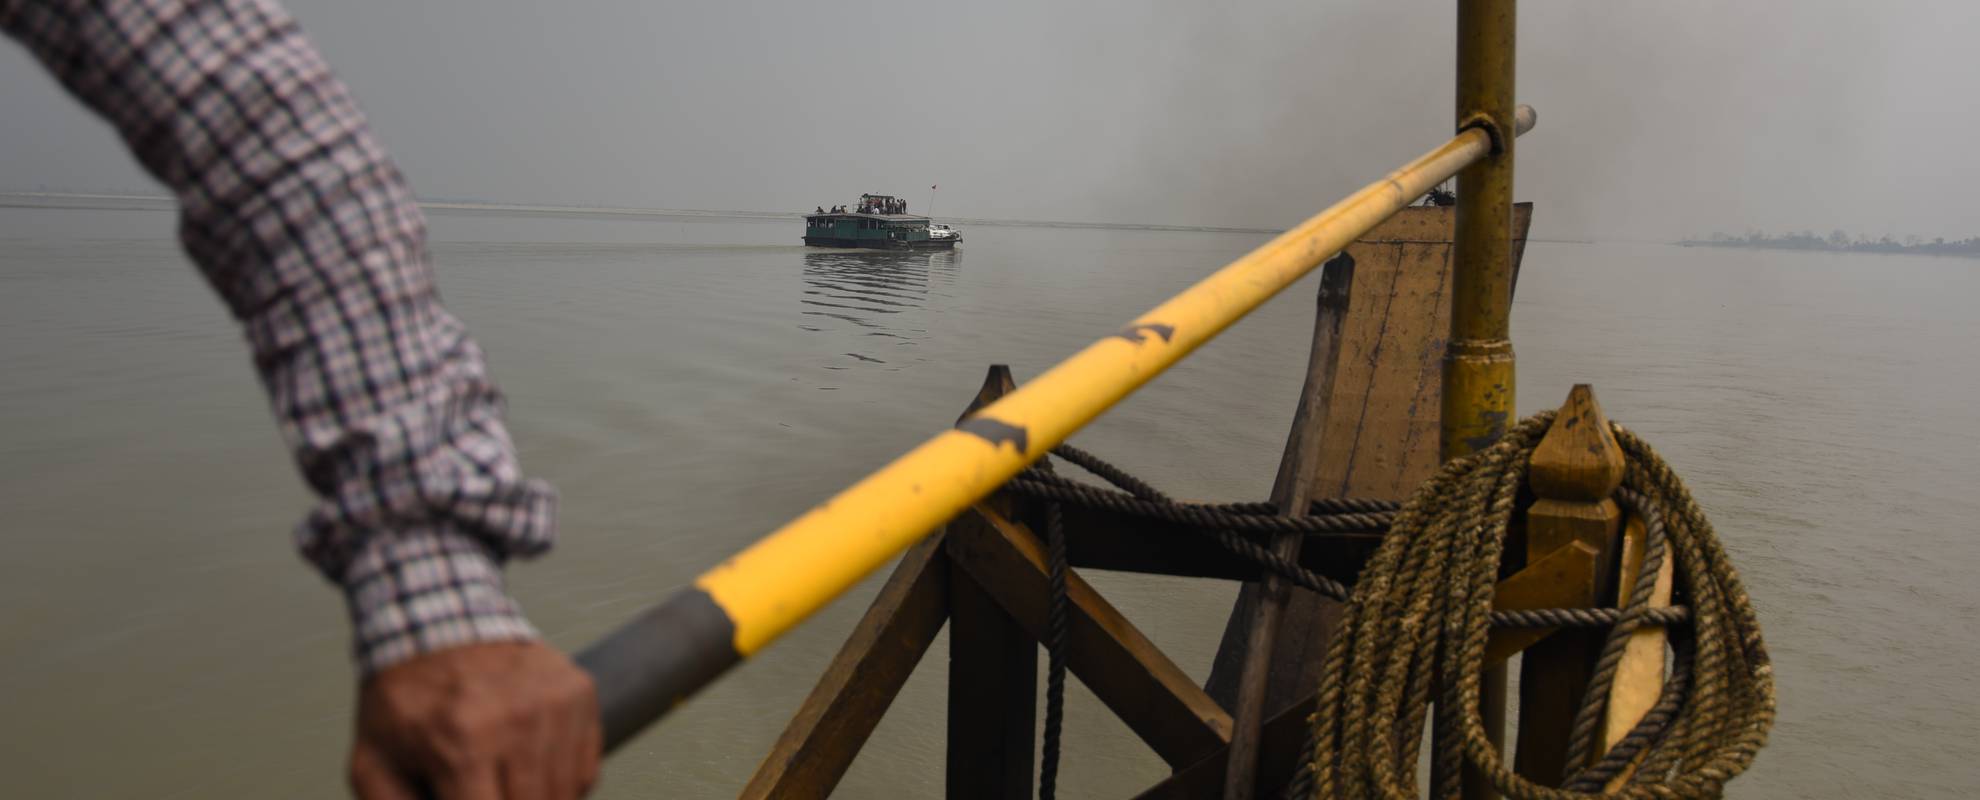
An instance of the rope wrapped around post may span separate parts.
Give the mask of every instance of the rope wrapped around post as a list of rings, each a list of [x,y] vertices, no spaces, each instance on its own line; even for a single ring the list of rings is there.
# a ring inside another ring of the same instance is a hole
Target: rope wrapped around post
[[[1218,542],[1225,549],[1324,597],[1344,602],[1350,598],[1351,588],[1274,554],[1251,535],[1282,532],[1335,533],[1388,529],[1401,503],[1363,498],[1326,498],[1313,501],[1309,515],[1298,517],[1279,516],[1269,502],[1195,503],[1175,501],[1132,474],[1081,449],[1065,443],[1053,449],[1052,454],[1105,479],[1121,490],[1111,490],[1058,475],[1040,466],[1026,471],[1005,486],[1008,491],[1052,503],[1065,503],[1169,522]],[[1491,626],[1504,628],[1609,627],[1621,621],[1624,611],[1611,607],[1502,610],[1491,613]],[[1674,625],[1690,621],[1690,610],[1682,605],[1644,609],[1641,624]]]
[[[1528,418],[1489,449],[1448,463],[1405,504],[1351,498],[1316,501],[1306,517],[1277,517],[1266,503],[1179,503],[1125,470],[1067,443],[1051,452],[1118,488],[1095,487],[1057,474],[1044,462],[1013,480],[1007,490],[1044,500],[1055,558],[1063,558],[1062,502],[1181,524],[1302,587],[1349,604],[1343,626],[1330,647],[1308,749],[1313,758],[1292,780],[1287,797],[1416,796],[1415,764],[1434,689],[1462,738],[1438,744],[1439,758],[1471,760],[1508,796],[1522,800],[1604,797],[1715,797],[1763,746],[1776,709],[1771,667],[1751,604],[1721,544],[1685,486],[1649,445],[1619,425],[1610,426],[1628,459],[1623,488],[1617,494],[1627,510],[1644,520],[1649,544],[1626,608],[1490,609],[1500,552],[1532,451],[1556,415],[1550,411]],[[1655,705],[1601,759],[1569,776],[1564,789],[1537,785],[1512,772],[1486,739],[1478,712],[1478,673],[1489,628],[1606,627],[1611,629],[1575,722],[1569,762],[1585,765],[1626,641],[1644,625],[1678,626],[1689,621],[1693,630],[1671,630],[1676,664]],[[1276,556],[1254,536],[1281,531],[1320,533],[1368,530],[1374,522],[1390,531],[1353,589]],[[1647,589],[1664,559],[1674,557],[1692,606],[1651,607]],[[1049,745],[1044,787],[1051,787],[1058,748]],[[1056,746],[1059,714],[1048,714],[1046,738]],[[1051,602],[1057,614],[1065,601],[1056,581]],[[1454,786],[1437,787],[1439,797],[1456,797]],[[1053,671],[1062,674],[1063,654],[1055,654]],[[1064,643],[1052,636],[1047,651],[1058,651]]]
[[[1489,628],[1497,621],[1490,606],[1505,536],[1533,449],[1555,416],[1551,411],[1526,419],[1484,451],[1449,462],[1402,507],[1380,549],[1360,575],[1326,659],[1312,726],[1308,768],[1293,785],[1295,797],[1344,798],[1417,796],[1416,767],[1423,728],[1435,699],[1438,714],[1452,714],[1457,741],[1437,742],[1438,759],[1462,759],[1476,766],[1500,792],[1517,800],[1562,800],[1595,797],[1715,798],[1753,759],[1766,740],[1777,708],[1773,674],[1755,613],[1730,559],[1698,505],[1675,474],[1647,444],[1621,426],[1611,426],[1627,457],[1624,501],[1647,519],[1658,560],[1671,553],[1694,617],[1689,632],[1672,632],[1677,665],[1657,705],[1601,762],[1568,777],[1567,789],[1538,785],[1514,773],[1487,739],[1479,712],[1480,676]],[[1601,664],[1610,665],[1616,640],[1656,618],[1636,594],[1621,612]],[[1599,669],[1583,711],[1602,702],[1610,676]],[[1431,789],[1440,797],[1456,797],[1455,780]],[[1574,750],[1587,754],[1586,734],[1576,736]],[[1631,764],[1635,769],[1611,786]]]

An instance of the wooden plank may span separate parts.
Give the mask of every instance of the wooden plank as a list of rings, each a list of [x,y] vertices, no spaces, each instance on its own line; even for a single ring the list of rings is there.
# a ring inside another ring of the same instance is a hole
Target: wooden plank
[[[829,796],[947,619],[948,569],[942,557],[942,536],[939,532],[908,551],[740,795],[745,798],[823,798]]]
[[[951,617],[946,788],[950,800],[1027,800],[1032,797],[1037,693],[1037,646],[1034,637],[1018,624],[968,572],[950,560],[949,601]],[[968,514],[951,524],[945,544],[951,548],[958,539],[978,538],[986,525]]]
[[[1576,578],[1594,572],[1599,555],[1590,547],[1576,543],[1558,549],[1496,584],[1493,605],[1494,610],[1527,610],[1574,607],[1586,591],[1585,582],[1577,587]],[[1490,634],[1484,659],[1485,666],[1492,666],[1552,636],[1559,628],[1496,628]]]
[[[1346,249],[1356,262],[1355,289],[1341,336],[1342,357],[1321,436],[1320,468],[1313,496],[1403,500],[1437,468],[1442,358],[1449,333],[1451,264],[1449,251],[1455,211],[1448,207],[1410,207],[1398,213]],[[1266,708],[1282,707],[1317,685],[1320,664],[1338,607],[1303,589],[1292,594],[1278,633],[1266,693]],[[1206,688],[1220,701],[1233,701],[1251,620],[1256,613],[1257,586],[1246,585],[1235,604]],[[1531,203],[1514,205],[1513,260],[1516,277],[1531,217]]]
[[[1414,207],[1397,214],[1347,250],[1358,262],[1357,282],[1371,290],[1356,292],[1343,333],[1344,360],[1323,438],[1322,468],[1315,497],[1367,497],[1402,500],[1433,473],[1438,463],[1439,407],[1445,341],[1449,337],[1452,271],[1450,242],[1455,210],[1449,207]],[[1515,275],[1531,218],[1531,204],[1517,204],[1514,213]]]
[[[1355,261],[1344,253],[1326,263],[1317,295],[1317,307],[1304,388],[1292,422],[1271,499],[1281,515],[1304,515],[1313,493],[1320,452],[1320,435],[1338,370],[1340,334],[1352,291]],[[1258,763],[1260,731],[1266,715],[1265,697],[1275,638],[1294,586],[1279,574],[1267,574],[1258,593],[1258,609],[1249,631],[1233,713],[1234,724],[1223,796],[1228,800],[1250,800]],[[1269,548],[1280,558],[1298,559],[1304,537],[1298,534],[1274,535]]]
[[[1075,572],[1067,573],[1068,600],[1067,655],[1069,670],[1162,758],[1172,765],[1189,764],[1229,742],[1232,720],[1189,677]],[[970,575],[1024,630],[1035,636],[1043,635],[1049,607],[1046,559],[1043,544],[1025,527],[981,506],[964,517],[972,524],[953,526],[947,543],[951,561]]]
[[[1531,457],[1527,482],[1537,499],[1526,513],[1526,536],[1529,561],[1565,548],[1585,549],[1596,555],[1593,566],[1586,571],[1562,576],[1562,583],[1573,588],[1575,596],[1563,607],[1589,607],[1607,594],[1605,582],[1621,519],[1621,509],[1610,496],[1623,480],[1624,458],[1590,386],[1577,384]],[[1602,630],[1578,629],[1559,633],[1527,650],[1522,661],[1520,688],[1520,721],[1514,769],[1529,779],[1548,786],[1559,786],[1568,773],[1579,767],[1566,761],[1573,721],[1586,692],[1604,635]]]
[[[1667,634],[1663,626],[1647,625],[1632,631],[1609,695],[1603,734],[1594,757],[1599,758],[1624,737],[1656,703],[1662,692],[1665,673]],[[1642,518],[1631,516],[1626,521],[1624,533],[1625,556],[1620,576],[1617,608],[1630,604],[1635,574],[1641,568],[1646,542]],[[1673,587],[1675,558],[1668,553],[1659,568],[1649,603],[1652,608],[1669,607]],[[1627,778],[1627,769],[1616,780]]]
[[[1252,788],[1254,796],[1276,796],[1307,757],[1305,748],[1310,724],[1308,719],[1315,709],[1314,696],[1310,693],[1272,715],[1263,727],[1259,741],[1259,760]],[[1226,751],[1219,751],[1178,770],[1170,777],[1136,796],[1141,800],[1187,800],[1217,796],[1224,786],[1228,760]]]
[[[1064,504],[1063,508],[1069,564],[1076,568],[1255,582],[1263,577],[1256,563],[1232,554],[1210,538],[1177,525],[1107,511]],[[1298,559],[1308,570],[1350,584],[1379,544],[1383,532],[1373,528],[1362,531],[1303,536]]]

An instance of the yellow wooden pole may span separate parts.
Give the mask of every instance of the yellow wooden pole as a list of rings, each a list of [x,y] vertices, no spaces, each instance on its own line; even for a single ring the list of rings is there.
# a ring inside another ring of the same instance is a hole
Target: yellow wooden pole
[[[1482,449],[1503,434],[1515,411],[1514,355],[1510,339],[1512,194],[1514,182],[1516,0],[1458,0],[1456,121],[1459,131],[1485,131],[1491,139],[1493,151],[1458,174],[1454,243],[1453,316],[1443,375],[1441,413],[1441,453],[1446,461]],[[1487,668],[1481,682],[1481,712],[1488,737],[1496,748],[1504,739],[1506,688],[1504,665]],[[1463,779],[1465,797],[1477,800],[1493,796],[1488,780],[1467,767]]]
[[[616,744],[744,657],[752,655],[874,570],[996,488],[1103,412],[1428,190],[1503,145],[1494,141],[1523,131],[1535,121],[1531,109],[1523,109],[1496,132],[1475,126],[1231,263],[1107,337],[1102,338],[958,425],[932,438],[699,577],[691,586],[589,648],[578,658],[598,683],[608,742]]]

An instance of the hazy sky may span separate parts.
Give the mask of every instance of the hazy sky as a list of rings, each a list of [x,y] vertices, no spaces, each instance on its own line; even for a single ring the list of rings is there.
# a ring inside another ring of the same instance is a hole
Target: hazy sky
[[[1453,3],[1386,0],[1219,3],[1109,0],[918,3],[855,0],[695,3],[637,1],[365,3],[299,0],[288,5],[353,90],[422,196],[655,207],[798,210],[877,192],[905,194],[924,211],[931,183],[942,186],[935,212],[984,217],[1260,226],[1286,226],[1440,141],[1451,132]],[[1541,126],[1520,142],[1519,199],[1536,201],[1540,236],[1662,239],[1720,229],[1805,229],[1957,237],[1980,235],[1972,189],[1980,183],[1980,87],[1972,50],[1980,40],[1980,2],[1530,1],[1521,6],[1520,99],[1540,110]],[[150,186],[104,127],[82,111],[15,46],[0,46],[0,191],[52,187],[110,190]]]

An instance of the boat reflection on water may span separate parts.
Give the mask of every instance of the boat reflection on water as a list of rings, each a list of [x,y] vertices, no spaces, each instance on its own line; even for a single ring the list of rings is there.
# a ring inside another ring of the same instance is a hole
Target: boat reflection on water
[[[857,364],[884,364],[898,360],[896,348],[912,346],[927,334],[926,307],[931,282],[939,287],[951,282],[961,254],[956,250],[916,251],[833,250],[804,252],[804,287],[800,300],[804,317],[799,327],[808,331],[840,337],[848,348],[829,369],[845,369]]]

